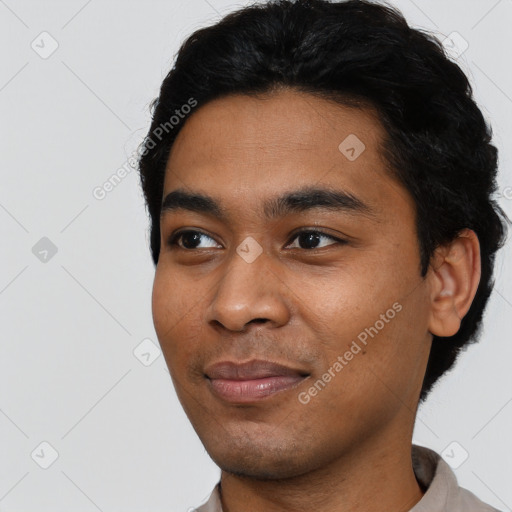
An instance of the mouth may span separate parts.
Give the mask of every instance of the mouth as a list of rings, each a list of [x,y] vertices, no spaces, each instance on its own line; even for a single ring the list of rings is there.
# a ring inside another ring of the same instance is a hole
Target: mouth
[[[268,398],[278,393],[295,388],[310,376],[307,372],[268,361],[260,360],[252,360],[243,363],[228,361],[217,363],[208,367],[205,372],[205,377],[208,381],[210,389],[217,397],[227,402],[241,404],[254,402]]]

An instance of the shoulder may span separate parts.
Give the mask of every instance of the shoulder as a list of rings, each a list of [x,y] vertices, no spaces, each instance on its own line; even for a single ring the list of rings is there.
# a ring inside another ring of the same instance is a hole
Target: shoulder
[[[413,468],[417,479],[426,491],[423,497],[410,512],[501,512],[482,501],[478,497],[468,490],[459,486],[455,473],[446,461],[438,453],[428,448],[413,444],[412,451]]]
[[[465,488],[459,487],[458,490],[459,490],[458,495],[456,498],[460,510],[468,510],[476,512],[500,512],[498,510],[483,502],[471,492]]]

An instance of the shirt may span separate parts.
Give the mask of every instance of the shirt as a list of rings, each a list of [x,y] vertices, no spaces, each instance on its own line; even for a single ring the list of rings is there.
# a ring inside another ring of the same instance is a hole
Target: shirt
[[[421,500],[408,512],[499,512],[498,510],[481,501],[472,493],[466,489],[459,487],[455,474],[449,465],[434,451],[428,448],[412,444],[412,458],[413,470],[417,479],[426,491]],[[198,512],[222,512],[219,488],[219,484],[217,484],[206,503],[194,510]]]

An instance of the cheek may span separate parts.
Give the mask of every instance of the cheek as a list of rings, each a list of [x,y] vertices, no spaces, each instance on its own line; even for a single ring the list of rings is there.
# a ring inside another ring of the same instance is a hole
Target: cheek
[[[367,253],[364,258],[353,258],[352,264],[337,268],[328,275],[301,276],[300,287],[294,287],[303,320],[313,331],[320,344],[318,348],[322,351],[329,364],[352,349],[357,355],[347,357],[359,362],[350,364],[352,370],[343,373],[349,374],[361,364],[375,366],[378,371],[391,369],[416,356],[425,334],[426,324],[425,289],[420,276],[416,269],[416,261],[404,261],[382,251],[373,255]],[[355,341],[362,350],[353,345]]]
[[[382,272],[377,271],[377,264],[368,259],[357,261],[355,257],[352,262],[341,265],[322,274],[318,273],[310,274],[303,272],[300,276],[294,276],[294,283],[289,282],[288,287],[294,291],[293,295],[301,316],[306,324],[314,328],[319,335],[320,340],[325,339],[334,340],[336,350],[344,350],[344,342],[348,343],[362,331],[379,319],[379,315],[389,309],[400,295],[400,291],[395,283],[391,283]]]
[[[186,357],[186,353],[192,350],[195,342],[199,337],[199,329],[201,328],[199,311],[201,306],[201,297],[194,292],[198,288],[188,285],[178,278],[173,278],[171,272],[166,272],[164,268],[157,266],[152,293],[152,309],[154,326],[162,349],[168,362],[174,361],[178,358]]]
[[[171,279],[166,278],[165,273],[163,272],[159,263],[156,270],[153,284],[152,295],[152,308],[153,320],[156,332],[161,343],[164,333],[169,330],[175,321],[176,308],[174,302],[177,295]]]

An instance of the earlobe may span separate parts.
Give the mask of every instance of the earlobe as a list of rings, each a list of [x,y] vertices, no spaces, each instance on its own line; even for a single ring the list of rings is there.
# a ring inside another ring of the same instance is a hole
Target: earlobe
[[[453,241],[437,249],[429,270],[429,278],[431,285],[431,293],[430,297],[431,305],[429,328],[431,334],[442,337],[453,336],[459,330],[461,321],[469,309],[476,293],[480,279],[480,248],[477,236],[472,230],[464,229]]]

